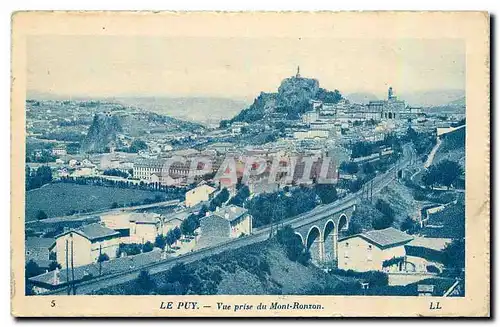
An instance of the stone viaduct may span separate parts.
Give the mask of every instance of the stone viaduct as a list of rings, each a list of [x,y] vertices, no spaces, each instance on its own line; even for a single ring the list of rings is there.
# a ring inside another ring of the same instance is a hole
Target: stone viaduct
[[[300,237],[302,244],[310,251],[312,261],[316,263],[329,262],[327,261],[337,260],[337,255],[338,251],[337,246],[339,235],[342,231],[346,231],[358,201],[354,200],[337,207],[325,211],[311,218],[306,219],[297,226],[293,226],[296,234]]]

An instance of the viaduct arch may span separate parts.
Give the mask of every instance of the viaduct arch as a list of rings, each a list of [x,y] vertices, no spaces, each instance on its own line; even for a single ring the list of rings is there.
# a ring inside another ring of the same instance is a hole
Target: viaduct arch
[[[338,245],[337,246],[339,235],[348,229],[350,220],[355,209],[355,204],[351,204],[351,205],[338,210],[326,213],[322,215],[316,221],[301,226],[295,229],[295,233],[299,236],[305,248],[310,252],[312,261],[317,264],[320,263],[333,261],[337,261]]]

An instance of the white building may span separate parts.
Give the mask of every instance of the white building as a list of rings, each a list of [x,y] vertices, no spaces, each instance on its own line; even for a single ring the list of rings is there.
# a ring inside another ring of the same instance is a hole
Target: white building
[[[76,229],[72,229],[56,236],[56,252],[57,262],[65,269],[67,261],[70,268],[73,263],[73,267],[81,266],[98,262],[99,255],[105,254],[111,259],[116,258],[117,251],[119,246],[120,234],[116,231],[95,223],[80,227]]]
[[[385,270],[390,270],[391,267],[387,266],[391,259],[397,267],[399,263],[401,265],[395,269],[402,268],[406,256],[405,245],[411,241],[413,237],[394,228],[390,227],[382,230],[373,230],[365,233],[353,235],[338,241],[338,268],[344,270],[365,271],[376,270],[380,271]]]
[[[207,213],[207,216],[200,218],[200,224],[201,232],[200,243],[202,247],[213,245],[230,239],[239,237],[243,235],[250,235],[252,232],[252,216],[249,214],[247,209],[233,205],[222,208],[217,208],[215,212],[211,213]]]
[[[201,202],[209,201],[211,199],[212,195],[216,190],[215,188],[205,184],[200,186],[199,186],[185,193],[185,201],[186,207],[191,207]]]
[[[163,223],[160,215],[152,213],[131,213],[129,218],[130,224],[130,232],[129,241],[132,243],[139,243],[143,244],[149,241],[153,243],[158,235],[162,234],[163,231],[162,224]]]

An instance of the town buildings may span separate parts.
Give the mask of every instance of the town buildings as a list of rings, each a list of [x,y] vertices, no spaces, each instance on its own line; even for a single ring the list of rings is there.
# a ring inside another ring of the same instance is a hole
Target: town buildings
[[[85,225],[75,229],[71,229],[56,236],[56,254],[57,262],[64,268],[68,266],[73,267],[81,266],[97,262],[100,255],[105,254],[111,259],[116,257],[117,252],[120,241],[120,233],[112,229],[105,227],[98,223]]]
[[[185,203],[186,207],[192,207],[196,205],[201,202],[209,201],[216,190],[215,188],[205,184],[202,185],[197,187],[185,193]]]
[[[28,237],[25,243],[25,261],[28,262],[32,260],[41,268],[48,268],[50,264],[51,260],[51,254],[54,253],[55,244],[55,238]]]
[[[223,208],[217,208],[215,212],[209,213],[200,219],[201,234],[200,243],[204,246],[212,245],[224,241],[244,235],[248,235],[252,233],[252,218],[247,209],[233,205],[230,205]]]
[[[162,234],[162,220],[160,214],[148,213],[131,213],[129,218],[130,224],[130,230],[129,243],[139,243],[143,244],[149,241],[153,243],[158,235]]]
[[[363,271],[377,270],[382,271],[386,267],[393,265],[403,264],[406,256],[405,245],[411,241],[413,237],[392,227],[386,229],[369,231],[365,233],[353,235],[338,241],[338,268],[346,270]],[[394,260],[393,264],[388,260]],[[402,266],[395,268],[402,269]]]

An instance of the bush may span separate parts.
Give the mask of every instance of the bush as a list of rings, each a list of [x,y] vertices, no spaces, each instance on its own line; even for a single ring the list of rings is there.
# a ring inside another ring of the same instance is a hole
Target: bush
[[[127,244],[121,243],[120,245],[119,243],[119,247],[117,255],[118,257],[122,254],[120,253],[124,253],[128,255],[136,255],[140,253],[141,253],[141,248],[142,248],[141,244],[133,243]]]
[[[98,258],[98,262],[103,262],[108,261],[110,260],[109,256],[105,253],[101,253]]]
[[[145,253],[150,252],[152,251],[154,247],[152,243],[149,241],[148,241],[143,245],[142,250],[142,252]]]
[[[284,246],[287,256],[291,261],[296,261],[304,265],[307,265],[310,259],[310,254],[304,247],[300,238],[296,235],[294,231],[290,226],[287,226],[282,229],[278,230],[276,237],[278,243]]]
[[[165,248],[166,242],[165,236],[161,235],[157,235],[155,239],[154,246],[162,249],[163,250]]]
[[[155,283],[152,279],[148,271],[144,270],[142,270],[136,280],[136,284],[139,292],[139,294],[149,294],[152,290],[156,288],[156,284]]]
[[[462,269],[465,267],[465,241],[462,239],[457,239],[448,244],[442,252],[443,254],[443,262],[447,268]]]
[[[394,219],[395,214],[394,211],[388,203],[383,200],[379,199],[376,204],[375,206],[384,216],[380,218],[372,220],[372,224],[374,229],[384,229],[392,226]]]

